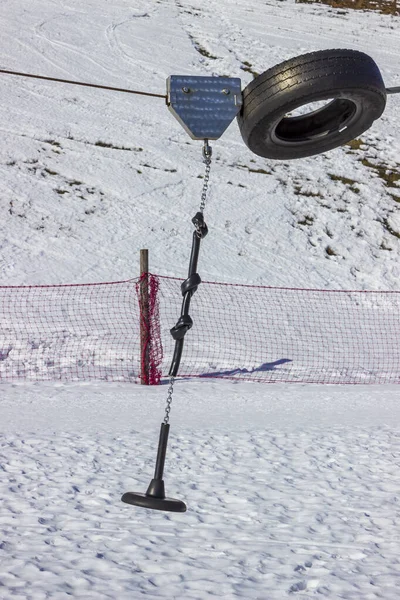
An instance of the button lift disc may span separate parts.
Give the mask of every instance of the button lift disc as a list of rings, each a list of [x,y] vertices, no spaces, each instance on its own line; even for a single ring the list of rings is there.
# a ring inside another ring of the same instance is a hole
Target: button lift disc
[[[171,378],[167,400],[166,415],[161,425],[154,477],[151,481],[145,494],[134,492],[126,492],[121,499],[124,503],[155,510],[178,512],[186,512],[186,504],[180,500],[166,497],[163,475],[169,432],[169,414],[171,405],[174,379],[178,372],[185,334],[192,326],[193,322],[189,315],[190,300],[202,280],[196,271],[201,238],[205,237],[208,230],[203,217],[212,152],[207,140],[216,140],[221,136],[241,109],[242,104],[241,81],[233,78],[172,76],[167,79],[167,104],[169,109],[193,140],[204,140],[203,156],[206,167],[206,172],[200,209],[192,221],[196,229],[193,235],[193,239],[188,278],[181,287],[183,297],[182,312],[179,321],[170,331],[175,341],[175,350],[169,374]]]

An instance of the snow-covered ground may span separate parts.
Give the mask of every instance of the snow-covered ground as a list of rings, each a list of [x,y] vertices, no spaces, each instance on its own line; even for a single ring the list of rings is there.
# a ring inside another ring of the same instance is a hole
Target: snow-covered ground
[[[167,495],[185,500],[189,510],[183,514],[152,512],[120,503],[120,495],[129,490],[144,492],[153,473],[159,425],[163,418],[167,388],[121,384],[2,384],[0,391],[0,596],[1,600],[130,599],[204,600],[212,597],[272,600],[286,598],[398,599],[400,570],[400,451],[398,386],[337,386],[236,383],[220,381],[179,381],[175,387],[165,478]],[[190,220],[199,207],[202,180],[201,143],[192,141],[165,108],[163,101],[4,76],[0,80],[0,132],[1,285],[76,283],[127,279],[138,275],[138,249],[149,247],[151,271],[185,278],[192,231]],[[295,55],[324,48],[347,47],[367,52],[378,62],[388,86],[400,85],[400,18],[276,0],[163,1],[89,0],[81,2],[3,0],[0,6],[2,28],[0,68],[163,93],[170,74],[241,76],[243,85],[270,66]],[[214,159],[206,218],[210,233],[202,245],[199,269],[202,279],[308,288],[398,290],[400,247],[397,175],[400,171],[399,96],[391,96],[383,117],[355,144],[320,156],[291,162],[266,161],[252,155],[243,144],[235,123],[214,146]]]
[[[0,567],[1,598],[64,599],[132,598],[201,599],[214,597],[277,600],[296,594],[302,598],[394,599],[398,597],[399,559],[399,504],[400,412],[397,387],[359,387],[349,390],[340,386],[264,385],[251,383],[185,382],[176,385],[165,477],[167,495],[186,501],[189,510],[184,514],[153,512],[120,503],[123,491],[145,491],[153,474],[159,425],[164,413],[166,386],[150,387],[119,384],[3,386],[1,462]]]

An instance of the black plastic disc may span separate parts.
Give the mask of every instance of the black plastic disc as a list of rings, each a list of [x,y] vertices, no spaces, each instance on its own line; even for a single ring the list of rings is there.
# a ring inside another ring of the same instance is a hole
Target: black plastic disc
[[[153,496],[149,496],[145,494],[130,492],[126,492],[121,499],[125,503],[150,509],[157,510],[175,512],[185,512],[187,507],[186,507],[185,503],[179,500],[170,498],[158,498]]]

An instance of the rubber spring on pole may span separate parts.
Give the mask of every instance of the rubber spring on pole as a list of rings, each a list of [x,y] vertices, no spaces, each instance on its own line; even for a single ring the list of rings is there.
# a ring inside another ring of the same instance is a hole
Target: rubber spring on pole
[[[191,298],[196,291],[201,281],[200,275],[197,272],[197,266],[201,240],[205,238],[208,232],[208,229],[203,216],[203,212],[197,212],[192,222],[195,226],[195,231],[193,232],[192,245],[188,276],[181,286],[181,290],[183,297],[181,315],[177,323],[170,331],[172,336],[175,341],[175,349],[169,373],[170,377],[175,377],[178,372],[182,355],[184,342],[184,337],[193,324],[192,318],[190,317],[189,312]]]

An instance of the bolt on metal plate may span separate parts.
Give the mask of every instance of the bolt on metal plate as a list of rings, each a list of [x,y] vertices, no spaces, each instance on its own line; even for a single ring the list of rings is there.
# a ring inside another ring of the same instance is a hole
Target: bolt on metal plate
[[[175,76],[167,78],[167,104],[169,109],[192,139],[199,140],[205,139],[216,140],[221,136],[240,111],[242,104],[241,80],[237,78],[188,76]]]

